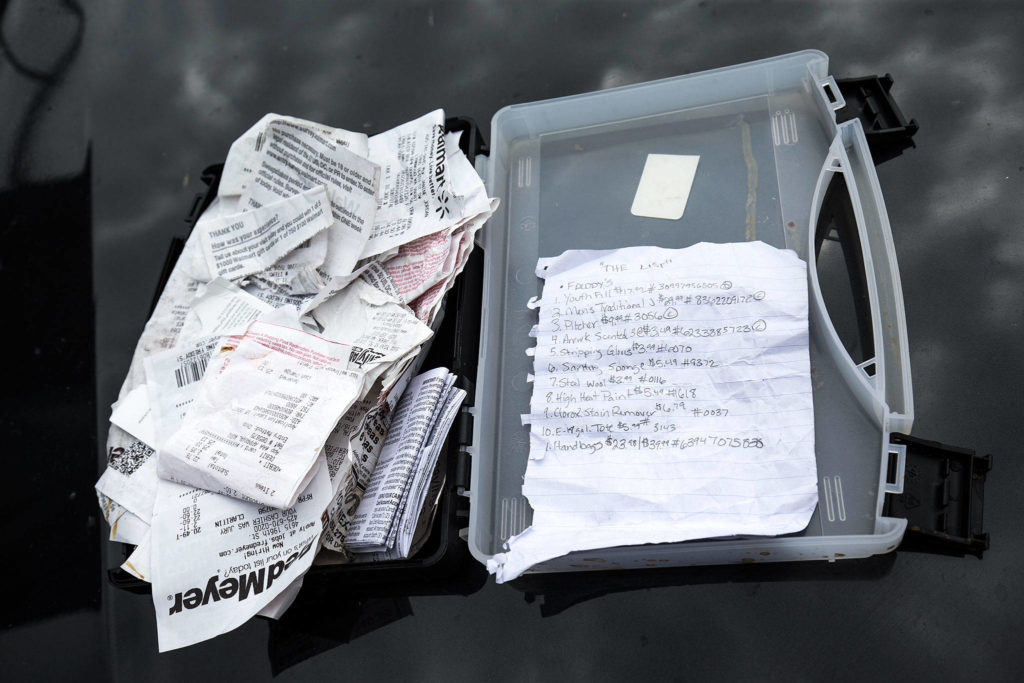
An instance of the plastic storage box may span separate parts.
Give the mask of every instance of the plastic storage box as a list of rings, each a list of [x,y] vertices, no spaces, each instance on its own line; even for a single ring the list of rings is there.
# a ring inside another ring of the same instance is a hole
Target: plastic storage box
[[[890,444],[890,432],[909,432],[913,420],[912,393],[902,295],[888,219],[864,131],[858,119],[837,124],[836,111],[845,105],[840,89],[828,72],[828,56],[809,50],[733,67],[587,94],[507,107],[492,118],[491,155],[476,162],[492,195],[502,198],[501,208],[481,233],[484,256],[483,306],[474,416],[468,540],[471,552],[481,563],[502,550],[505,541],[531,524],[531,510],[521,491],[528,453],[528,432],[519,415],[529,412],[531,359],[525,355],[537,314],[525,306],[542,288],[534,273],[537,258],[555,256],[568,249],[606,249],[640,245],[680,248],[699,242],[758,240],[794,251],[809,263],[810,347],[815,414],[819,504],[805,531],[781,537],[747,537],[611,548],[568,555],[536,566],[532,572],[864,557],[896,549],[908,521],[883,515],[884,494],[902,492],[905,450]],[[815,262],[827,216],[819,215],[826,193],[848,192],[856,227],[850,237],[859,250],[870,328],[855,359],[846,350],[825,308]],[[636,217],[629,210],[647,156],[651,153],[701,156],[684,216],[679,221]]]
[[[415,558],[372,564],[314,566],[307,578],[308,586],[429,594],[474,592],[484,581],[465,551],[483,563],[531,522],[531,511],[520,491],[528,453],[528,430],[518,419],[530,403],[528,332],[537,316],[524,305],[542,286],[534,274],[536,259],[572,248],[598,249],[637,245],[683,247],[697,242],[757,239],[794,250],[808,261],[819,505],[805,531],[783,537],[736,538],[592,550],[546,562],[530,572],[863,557],[896,549],[906,531],[918,549],[956,555],[984,553],[989,537],[982,531],[983,487],[992,457],[908,437],[913,415],[903,304],[890,230],[873,165],[894,157],[912,144],[917,123],[905,121],[889,94],[890,76],[833,81],[825,54],[807,51],[734,67],[616,89],[505,108],[492,118],[492,156],[471,119],[449,118],[446,128],[464,131],[461,145],[503,204],[481,232],[481,243],[447,299],[445,317],[425,364],[450,366],[469,396],[444,446],[446,478],[430,541]],[[648,153],[701,155],[684,218],[674,221],[635,217],[629,208]],[[815,259],[826,237],[841,242],[856,311],[827,311]],[[209,191],[197,196],[187,221],[192,225],[216,194],[220,165],[203,172]],[[109,580],[128,591],[148,592],[149,585],[114,567]],[[185,240],[174,238],[157,291],[158,297]]]

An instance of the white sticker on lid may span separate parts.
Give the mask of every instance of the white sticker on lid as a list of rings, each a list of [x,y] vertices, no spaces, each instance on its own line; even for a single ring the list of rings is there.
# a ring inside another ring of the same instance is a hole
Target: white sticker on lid
[[[648,154],[631,209],[631,213],[637,216],[676,220],[682,218],[695,176],[699,160],[697,155]]]

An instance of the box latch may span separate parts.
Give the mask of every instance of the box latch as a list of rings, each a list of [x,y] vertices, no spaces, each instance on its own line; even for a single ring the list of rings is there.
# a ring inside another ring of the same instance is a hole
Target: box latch
[[[837,79],[836,83],[845,101],[845,106],[836,111],[836,121],[840,123],[857,118],[861,121],[875,166],[902,154],[904,150],[915,146],[912,138],[919,129],[916,120],[907,121],[890,93],[894,81],[889,73],[880,77],[875,75],[857,78]]]
[[[989,545],[989,535],[983,531],[984,488],[986,476],[992,465],[992,455],[978,456],[973,450],[950,446],[893,432],[890,436],[889,475],[885,486],[886,498],[884,512],[886,516],[908,519],[908,526],[900,549],[960,556],[971,554],[980,558]],[[904,467],[900,467],[900,459],[904,460]]]
[[[471,478],[471,456],[468,449],[472,445],[473,435],[473,416],[470,407],[463,406],[456,419],[453,430],[455,439],[457,458],[455,487],[458,494],[468,496]]]

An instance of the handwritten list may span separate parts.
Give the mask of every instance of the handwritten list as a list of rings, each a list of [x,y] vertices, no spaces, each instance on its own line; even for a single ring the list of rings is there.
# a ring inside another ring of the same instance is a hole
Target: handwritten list
[[[609,251],[572,251],[538,261],[537,275],[545,280],[534,330],[531,413],[522,417],[530,432],[530,453],[522,490],[534,510],[533,525],[508,541],[508,549],[488,563],[500,582],[513,579],[534,564],[578,550],[748,534],[775,535],[803,530],[817,503],[813,408],[809,366],[806,266],[794,253],[757,242],[730,244],[700,244],[677,250],[643,246]]]

